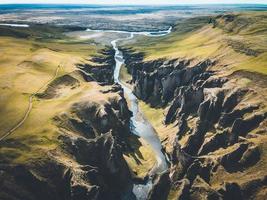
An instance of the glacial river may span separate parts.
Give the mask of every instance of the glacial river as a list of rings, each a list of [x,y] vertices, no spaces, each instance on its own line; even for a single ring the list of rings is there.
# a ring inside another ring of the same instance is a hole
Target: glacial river
[[[130,36],[122,39],[117,39],[112,41],[111,43],[115,51],[115,56],[116,66],[114,72],[114,81],[122,86],[124,90],[125,95],[127,96],[131,103],[130,109],[133,113],[131,120],[131,131],[145,140],[152,148],[155,153],[156,158],[157,162],[156,164],[150,173],[151,175],[162,172],[168,169],[166,159],[164,155],[161,150],[162,148],[161,143],[154,129],[150,123],[139,110],[138,101],[137,97],[133,94],[132,90],[125,85],[120,81],[120,70],[124,62],[123,54],[119,50],[117,45],[119,41],[125,40],[129,40],[133,38],[136,34],[140,35],[153,36],[162,36],[167,34],[171,32],[171,28],[167,31],[162,31],[153,33],[149,32],[140,32],[130,33]],[[138,200],[143,200],[147,199],[147,195],[152,188],[152,181],[153,180],[149,179],[146,185],[138,184],[134,185],[133,192]]]
[[[130,110],[132,111],[133,115],[130,122],[131,128],[132,133],[133,133],[144,139],[152,148],[155,154],[157,162],[153,168],[150,172],[150,176],[161,173],[168,169],[168,167],[165,156],[162,152],[162,147],[159,139],[153,127],[148,120],[147,120],[139,109],[137,97],[133,94],[132,90],[120,81],[120,70],[125,61],[122,52],[118,48],[118,42],[125,40],[130,40],[136,35],[141,35],[154,37],[158,37],[166,35],[170,33],[173,27],[170,27],[167,31],[147,32],[128,32],[124,31],[102,30],[93,30],[87,29],[88,32],[96,32],[123,33],[129,35],[129,36],[111,41],[111,43],[115,51],[115,57],[116,64],[114,72],[114,81],[122,86],[125,94],[130,101],[131,105]],[[150,177],[147,183],[143,185],[144,184],[135,184],[133,188],[133,192],[138,200],[146,200],[149,192],[152,188],[152,181]],[[29,25],[21,24],[1,24],[0,22],[0,26],[29,27]]]
[[[170,27],[167,31],[149,32],[129,32],[125,31],[105,30],[95,30],[87,29],[88,32],[96,32],[100,33],[104,32],[113,33],[123,33],[129,35],[129,36],[111,41],[112,46],[115,51],[115,57],[116,64],[114,72],[114,82],[120,84],[122,87],[126,96],[129,100],[131,105],[130,110],[132,111],[133,115],[130,122],[131,126],[131,131],[135,134],[144,139],[152,148],[155,154],[157,162],[153,168],[150,172],[150,175],[153,175],[161,173],[168,169],[168,167],[165,156],[162,152],[162,148],[161,143],[154,128],[150,123],[144,116],[140,110],[138,104],[138,100],[130,88],[127,87],[124,83],[120,81],[120,70],[125,61],[122,52],[118,48],[118,43],[125,40],[130,40],[136,35],[141,35],[153,37],[157,37],[164,36],[170,33],[173,27]],[[150,177],[148,181],[145,185],[141,184],[135,184],[133,188],[133,192],[138,200],[146,200],[149,192],[152,188],[152,181]]]

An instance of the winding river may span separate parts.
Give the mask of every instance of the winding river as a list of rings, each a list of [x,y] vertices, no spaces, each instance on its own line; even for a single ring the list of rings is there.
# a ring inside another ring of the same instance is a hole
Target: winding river
[[[157,135],[155,130],[148,120],[147,120],[139,109],[137,97],[134,94],[131,89],[127,87],[124,83],[120,81],[120,72],[121,68],[125,61],[122,53],[118,47],[118,42],[125,40],[130,40],[136,35],[141,35],[154,37],[158,37],[166,35],[171,33],[172,27],[168,28],[170,29],[164,31],[150,32],[129,32],[125,31],[105,30],[95,30],[87,29],[88,32],[100,32],[119,33],[123,33],[129,35],[128,37],[116,39],[110,42],[115,52],[114,58],[116,62],[114,73],[114,82],[120,84],[122,87],[131,104],[130,110],[132,111],[133,115],[130,122],[132,132],[145,140],[152,148],[155,154],[157,162],[153,168],[150,172],[150,177],[146,184],[135,184],[133,188],[133,192],[138,200],[146,200],[149,192],[152,188],[152,176],[163,172],[168,169],[168,167],[165,156],[162,152],[162,147],[159,139]],[[0,26],[29,27],[29,25],[19,24],[0,24]],[[19,127],[25,120],[28,116],[29,109],[20,125],[16,125]],[[29,110],[32,107],[30,98],[30,105]],[[55,76],[56,76],[59,68],[58,66]]]
[[[123,55],[121,51],[119,51],[117,44],[119,41],[132,39],[135,36],[132,32],[129,37],[122,39],[117,39],[112,41],[111,43],[115,51],[115,56],[116,66],[114,72],[114,82],[120,84],[122,87],[126,96],[127,96],[131,104],[130,110],[132,111],[133,115],[130,122],[131,124],[131,131],[135,134],[144,139],[152,148],[155,153],[156,157],[157,163],[151,173],[151,174],[155,173],[159,173],[162,172],[167,169],[167,164],[164,156],[161,150],[162,148],[161,144],[153,127],[140,111],[139,109],[137,97],[133,94],[132,90],[125,85],[125,84],[120,81],[120,76],[119,78],[121,68],[124,63],[124,60]]]
[[[125,61],[122,53],[118,47],[118,43],[121,41],[133,39],[135,35],[141,35],[154,37],[158,37],[166,35],[170,33],[173,27],[168,28],[170,29],[164,31],[150,32],[129,32],[125,31],[105,30],[95,30],[87,29],[87,31],[92,32],[99,32],[120,33],[124,33],[129,35],[129,36],[111,41],[111,45],[115,51],[115,57],[116,64],[114,72],[114,82],[120,84],[123,89],[125,94],[129,100],[131,104],[130,110],[132,111],[133,115],[130,122],[131,124],[131,131],[135,134],[142,138],[151,146],[153,151],[154,151],[157,162],[153,168],[150,172],[151,176],[146,184],[135,184],[133,188],[133,192],[138,200],[146,200],[149,192],[152,188],[152,175],[159,174],[163,172],[168,169],[168,166],[164,155],[161,150],[162,150],[161,142],[160,141],[155,130],[148,120],[145,117],[139,109],[137,97],[134,94],[131,89],[127,87],[124,83],[120,81],[120,70]]]
[[[131,131],[145,140],[152,148],[155,153],[157,163],[151,171],[150,173],[151,175],[162,172],[168,169],[166,159],[164,155],[161,150],[162,148],[160,141],[155,131],[155,130],[139,109],[137,97],[133,94],[132,90],[125,85],[121,82],[119,77],[121,68],[124,63],[123,53],[119,50],[117,45],[119,41],[125,40],[129,40],[133,38],[135,34],[150,36],[162,36],[167,34],[171,32],[171,28],[167,31],[161,31],[153,33],[151,32],[140,32],[130,33],[130,36],[123,39],[117,39],[112,41],[111,43],[115,51],[115,58],[116,64],[114,72],[114,81],[122,86],[124,92],[127,96],[131,103],[131,107],[130,109],[133,113],[131,120]],[[138,200],[143,200],[147,199],[147,195],[152,188],[152,182],[151,177],[145,185],[139,184],[135,184],[133,188],[133,192]]]

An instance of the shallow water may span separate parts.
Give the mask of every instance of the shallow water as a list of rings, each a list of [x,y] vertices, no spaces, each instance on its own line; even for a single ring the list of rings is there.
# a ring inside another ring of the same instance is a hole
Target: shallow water
[[[0,26],[4,26],[15,27],[19,27],[26,28],[30,26],[26,24],[5,24],[1,23]]]
[[[124,62],[123,54],[119,50],[117,44],[119,41],[128,40],[132,39],[135,34],[141,35],[152,36],[162,36],[167,34],[171,32],[171,27],[166,31],[160,31],[156,33],[152,32],[131,32],[129,37],[113,40],[111,43],[115,51],[115,58],[116,64],[114,72],[114,81],[122,86],[125,94],[131,102],[131,106],[130,110],[134,113],[131,119],[131,131],[145,140],[152,148],[155,154],[157,162],[153,169],[150,171],[150,175],[153,175],[157,173],[161,173],[168,169],[168,166],[164,155],[161,150],[162,150],[161,142],[160,141],[155,130],[139,109],[137,97],[133,94],[132,90],[122,83],[119,78],[120,70]],[[139,184],[134,185],[133,192],[138,200],[143,200],[147,199],[148,194],[152,187],[152,181],[150,178],[145,185]]]
[[[134,37],[134,33],[130,33],[130,36],[123,39],[117,39],[112,41],[111,43],[115,51],[115,56],[116,66],[114,72],[114,82],[115,82],[121,85],[124,90],[125,95],[127,96],[131,103],[131,105],[130,109],[133,113],[133,115],[131,119],[131,131],[145,140],[152,148],[155,153],[157,161],[157,165],[154,168],[154,173],[159,173],[167,169],[167,164],[164,156],[161,150],[162,148],[160,141],[154,129],[147,119],[142,114],[139,109],[137,97],[133,94],[132,90],[122,83],[119,78],[119,75],[121,67],[124,63],[123,55],[122,54],[119,50],[117,46],[117,44],[119,41],[132,39]]]

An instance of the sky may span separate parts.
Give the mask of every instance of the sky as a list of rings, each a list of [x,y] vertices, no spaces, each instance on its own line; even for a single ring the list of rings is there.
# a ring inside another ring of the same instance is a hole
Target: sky
[[[52,3],[73,4],[139,4],[137,5],[148,4],[154,5],[163,4],[199,4],[222,3],[227,4],[234,3],[238,4],[243,3],[252,3],[267,4],[267,0],[133,0],[129,1],[123,0],[0,0],[0,4],[17,3],[45,3],[47,4]]]

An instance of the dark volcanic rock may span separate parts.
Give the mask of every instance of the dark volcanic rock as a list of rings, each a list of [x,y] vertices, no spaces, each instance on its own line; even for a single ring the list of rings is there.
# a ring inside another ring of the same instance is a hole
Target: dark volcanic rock
[[[204,199],[211,200],[222,200],[222,196],[216,191],[211,188],[204,180],[199,177],[197,177],[194,181],[191,187],[190,194],[190,199],[195,200],[200,200]]]
[[[230,112],[242,99],[242,97],[249,91],[246,89],[236,89],[238,90],[233,90],[228,96],[227,95],[223,104],[223,110],[226,112]]]
[[[248,133],[249,132],[256,128],[266,117],[265,114],[256,114],[246,119],[241,119],[239,118],[234,121],[231,131],[234,136],[234,139],[239,136],[246,136]]]
[[[108,90],[100,92],[96,95],[103,95],[107,92],[114,92],[114,94],[107,94],[108,98],[103,97],[102,102],[98,99],[85,98],[74,104],[67,111],[54,117],[54,124],[58,127],[59,137],[58,136],[59,145],[57,149],[48,152],[45,158],[33,161],[34,163],[19,165],[6,164],[5,166],[0,166],[0,199],[7,200],[34,200],[38,199],[43,200],[60,200],[64,199],[71,200],[82,200],[86,199],[103,200],[116,200],[121,199],[124,194],[131,196],[132,178],[130,170],[123,156],[123,152],[128,150],[129,125],[131,114],[129,110],[125,99],[122,94],[120,87],[104,87]]]
[[[231,172],[232,171],[236,171],[240,169],[239,161],[242,157],[244,153],[248,148],[248,144],[244,143],[240,143],[242,144],[238,144],[237,148],[231,152],[222,157],[221,162],[221,163],[225,168],[226,170]]]
[[[168,195],[168,191],[170,186],[169,172],[166,172],[160,175],[157,175],[157,176],[153,182],[153,186],[151,191],[150,191],[148,196],[148,200],[166,200]]]
[[[115,62],[114,57],[115,53],[114,49],[110,47],[100,52],[100,56],[92,58],[92,62],[96,63],[96,65],[95,66],[87,64],[78,64],[77,67],[82,70],[79,72],[84,76],[87,81],[91,81],[93,80],[102,83],[112,84],[114,80],[113,79],[113,75],[115,64]]]
[[[115,199],[120,198],[120,192],[124,191],[130,186],[131,182],[131,175],[125,160],[123,159],[122,152],[121,148],[119,147],[111,133],[107,133],[93,140],[89,141],[82,138],[72,139],[67,136],[62,138],[64,144],[64,148],[67,153],[74,156],[75,160],[76,160],[84,166],[88,166],[89,167],[83,168],[81,172],[86,179],[84,180],[90,186],[84,187],[78,183],[74,184],[74,192],[78,189],[84,191],[84,195],[87,194],[90,196],[83,196],[89,198],[93,194],[98,194],[99,198],[104,195],[105,196],[111,199]],[[74,180],[77,177],[73,176]]]
[[[252,166],[257,163],[260,159],[261,154],[260,150],[258,146],[251,146],[253,147],[249,147],[244,153],[239,161],[239,165],[240,164],[242,168],[246,168],[250,166]]]
[[[12,200],[19,199],[24,200],[22,199],[27,199],[31,200],[38,199],[42,200],[49,199],[54,200],[59,199],[63,199],[65,195],[65,191],[64,191],[66,184],[62,181],[62,185],[58,187],[58,192],[52,187],[47,182],[36,175],[33,171],[29,170],[29,167],[19,165],[11,166],[9,165],[5,166],[1,165],[0,168],[0,179],[2,183],[0,185],[0,195],[1,199],[6,200],[10,199]]]
[[[249,181],[241,186],[242,192],[244,197],[251,197],[251,195],[253,199],[253,194],[254,194],[258,191],[263,187],[266,187],[267,185],[267,176],[265,176],[263,177],[258,179],[254,179]],[[264,198],[265,198],[267,194],[265,193],[267,192],[263,192]]]
[[[137,97],[149,103],[154,106],[161,105],[165,105],[173,100],[176,88],[183,86],[189,85],[189,83],[197,82],[201,80],[204,81],[213,73],[204,71],[208,68],[208,66],[215,64],[209,60],[197,63],[195,66],[187,68],[191,61],[185,60],[165,60],[160,59],[155,61],[143,62],[143,55],[136,54],[130,50],[123,49],[123,54],[124,52],[126,66],[129,72],[132,76],[132,82],[134,85],[134,92]]]
[[[179,200],[188,200],[190,199],[189,195],[190,185],[190,181],[187,179],[182,179],[182,180],[175,183],[175,190],[178,190],[176,199]]]
[[[228,142],[228,136],[230,134],[226,131],[224,131],[224,132],[216,134],[210,138],[204,141],[204,142],[201,148],[200,149],[198,154],[201,155],[205,155],[211,152],[218,150],[220,148],[226,147]]]
[[[147,62],[143,61],[144,55],[141,53],[136,53],[129,49],[124,49],[126,57],[126,66],[128,71],[132,76],[131,84],[134,84],[134,92],[138,98],[143,100],[148,103],[153,107],[159,107],[166,108],[164,123],[169,127],[177,127],[177,134],[170,133],[164,141],[162,142],[165,146],[166,151],[169,156],[170,168],[170,195],[176,194],[178,199],[252,199],[257,192],[265,186],[257,181],[249,186],[245,190],[240,186],[234,183],[226,183],[220,190],[216,191],[213,188],[213,177],[218,178],[221,169],[225,173],[244,173],[246,177],[248,168],[255,165],[260,161],[262,156],[261,147],[256,145],[251,138],[257,138],[265,133],[266,118],[265,107],[258,103],[254,105],[250,102],[255,102],[252,96],[256,94],[256,90],[249,86],[243,87],[235,87],[236,77],[232,81],[233,76],[223,77],[221,71],[217,66],[213,68],[217,63],[208,59],[201,62],[194,60],[185,60],[181,59],[171,60],[165,60],[161,59]],[[262,131],[251,132],[257,130],[259,126]],[[168,189],[163,189],[162,193],[165,194]],[[262,77],[258,80],[266,79]],[[262,83],[261,87],[266,87]],[[259,191],[258,195],[263,195]],[[212,69],[218,70],[218,73]]]
[[[225,183],[223,188],[220,192],[222,195],[224,200],[237,199],[241,199],[239,200],[243,199],[242,191],[241,190],[240,186],[236,183]]]
[[[225,128],[226,127],[228,127],[232,125],[235,119],[240,118],[242,118],[246,113],[250,113],[255,110],[259,108],[259,106],[255,105],[249,105],[241,109],[236,109],[232,111],[229,113],[223,113],[220,119],[219,124],[221,126]]]

